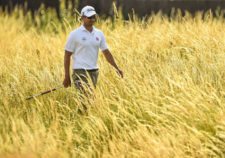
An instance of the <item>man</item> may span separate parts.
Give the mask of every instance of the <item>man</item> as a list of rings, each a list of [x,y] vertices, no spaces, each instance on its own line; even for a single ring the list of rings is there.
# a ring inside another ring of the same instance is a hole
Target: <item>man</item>
[[[71,32],[67,41],[65,48],[64,65],[65,73],[65,77],[63,83],[64,87],[68,87],[71,86],[70,71],[69,69],[70,65],[70,59],[72,55],[73,61],[73,80],[77,89],[84,90],[84,86],[87,85],[90,87],[88,81],[89,76],[95,88],[96,87],[98,75],[98,67],[97,63],[99,47],[101,49],[106,59],[116,70],[119,75],[123,78],[123,72],[120,70],[115,62],[113,57],[107,46],[105,38],[103,32],[93,26],[96,20],[96,12],[94,8],[90,6],[85,6],[81,11],[81,17],[83,24],[78,28]]]

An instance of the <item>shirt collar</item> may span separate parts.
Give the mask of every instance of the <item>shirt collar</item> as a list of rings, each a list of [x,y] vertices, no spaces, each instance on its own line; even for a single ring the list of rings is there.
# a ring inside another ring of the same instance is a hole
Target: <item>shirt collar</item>
[[[82,31],[88,31],[89,32],[82,24],[80,28]],[[95,31],[95,27],[93,25],[93,29],[91,33],[94,33]]]

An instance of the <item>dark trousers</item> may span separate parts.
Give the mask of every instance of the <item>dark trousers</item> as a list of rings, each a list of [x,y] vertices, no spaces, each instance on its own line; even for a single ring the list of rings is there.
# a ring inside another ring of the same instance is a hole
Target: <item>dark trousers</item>
[[[97,81],[99,72],[98,69],[91,70],[79,69],[74,69],[73,72],[72,77],[75,84],[75,87],[78,89],[80,93],[79,98],[81,102],[82,107],[79,108],[78,112],[82,114],[86,113],[89,105],[90,105],[90,101],[92,100],[94,96],[93,93],[93,89],[92,87],[96,88]],[[89,101],[89,103],[86,102]]]
[[[83,69],[74,69],[73,72],[72,77],[75,84],[75,86],[77,89],[82,91],[87,88],[89,89],[90,88],[93,86],[96,87],[99,73],[98,69],[87,70]],[[90,80],[91,82],[91,83],[89,82]]]

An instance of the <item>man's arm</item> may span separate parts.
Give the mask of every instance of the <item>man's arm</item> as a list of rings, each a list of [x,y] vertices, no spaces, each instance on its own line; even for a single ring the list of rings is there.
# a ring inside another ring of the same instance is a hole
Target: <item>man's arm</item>
[[[103,53],[106,59],[116,70],[119,75],[123,78],[123,72],[120,70],[115,62],[115,61],[111,53],[108,49],[107,49],[103,51]]]
[[[63,83],[64,87],[68,87],[71,86],[70,73],[70,61],[72,53],[73,52],[65,51],[64,60],[64,65],[65,75]]]

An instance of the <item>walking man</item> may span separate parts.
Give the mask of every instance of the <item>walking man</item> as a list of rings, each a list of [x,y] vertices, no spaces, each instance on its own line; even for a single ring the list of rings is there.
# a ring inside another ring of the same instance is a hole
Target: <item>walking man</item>
[[[72,78],[74,82],[77,89],[83,91],[85,86],[90,87],[89,78],[92,82],[93,86],[96,87],[98,76],[98,66],[97,64],[99,47],[104,55],[107,61],[115,68],[117,73],[123,78],[123,73],[118,67],[112,55],[107,46],[105,38],[103,32],[93,26],[96,20],[96,12],[94,8],[90,6],[85,6],[81,11],[82,25],[78,28],[71,32],[66,43],[65,48],[64,62],[65,76],[63,83],[64,87],[67,87],[71,86],[70,72],[69,67],[70,69],[70,60],[72,55],[73,63],[73,71]]]

